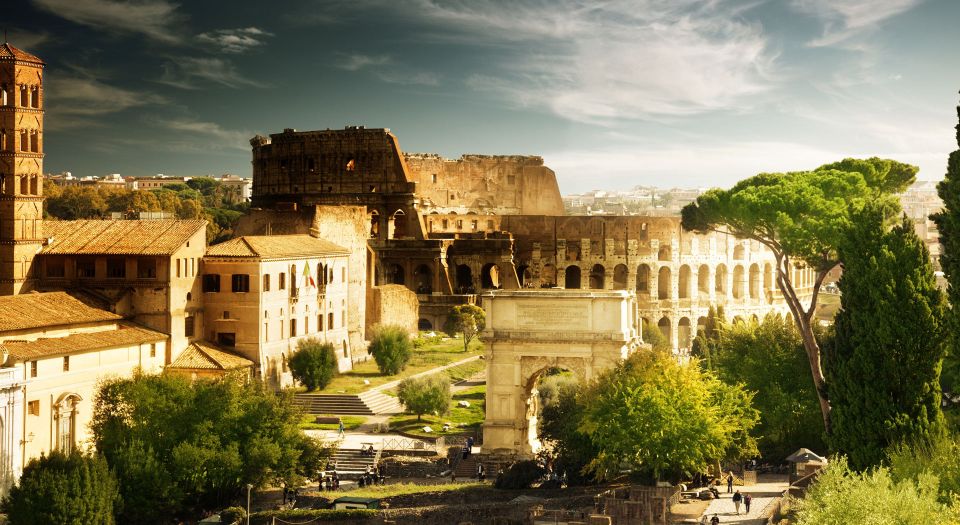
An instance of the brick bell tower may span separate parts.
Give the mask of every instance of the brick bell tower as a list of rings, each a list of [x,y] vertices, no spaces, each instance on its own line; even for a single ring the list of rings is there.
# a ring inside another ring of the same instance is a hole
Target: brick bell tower
[[[5,42],[0,48],[0,295],[11,295],[30,290],[34,282],[33,260],[43,245],[43,201],[42,190],[43,168],[43,88],[42,81],[44,61]]]

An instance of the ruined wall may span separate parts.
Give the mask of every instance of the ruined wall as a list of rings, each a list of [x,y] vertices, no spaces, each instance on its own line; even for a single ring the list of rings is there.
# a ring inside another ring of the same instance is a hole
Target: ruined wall
[[[443,158],[434,154],[404,154],[411,180],[417,183],[417,192],[423,212],[437,211],[441,213],[472,211],[482,213],[502,215],[530,214],[563,215],[564,209],[554,172],[543,165],[543,158],[535,156],[464,155],[455,160]]]
[[[397,285],[384,285],[368,287],[366,298],[366,330],[369,335],[373,327],[377,325],[398,325],[403,327],[412,334],[416,334],[419,315],[419,303],[416,294],[405,286]]]

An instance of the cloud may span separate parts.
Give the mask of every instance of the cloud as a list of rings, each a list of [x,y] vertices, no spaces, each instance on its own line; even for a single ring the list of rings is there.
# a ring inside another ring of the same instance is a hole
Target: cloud
[[[346,54],[342,55],[336,66],[341,69],[349,71],[358,71],[366,68],[385,65],[391,63],[391,58],[387,55],[378,55],[376,56],[352,53],[354,54]]]
[[[440,83],[440,76],[435,73],[423,71],[416,71],[398,63],[390,55],[367,55],[355,53],[341,55],[335,66],[344,70],[353,72],[365,70],[369,70],[382,81],[393,84],[435,86]]]
[[[273,36],[273,34],[254,27],[245,27],[247,28],[224,29],[202,33],[196,36],[198,41],[204,44],[212,46],[224,53],[236,54],[245,52],[253,48],[263,45],[265,38]]]
[[[921,4],[924,0],[792,0],[791,5],[798,11],[820,18],[825,24],[822,36],[809,42],[809,46],[830,46],[842,43],[855,36],[875,28],[888,19],[901,14]]]
[[[48,128],[57,129],[79,125],[92,121],[91,117],[96,117],[119,112],[132,108],[168,103],[165,98],[149,92],[135,91],[109,85],[90,77],[57,75],[49,78],[46,85],[46,99],[48,103],[49,116],[47,120]]]
[[[51,35],[47,32],[36,33],[17,30],[15,29],[10,31],[8,36],[9,42],[22,50],[36,54],[34,51],[42,46],[50,40]]]
[[[597,4],[573,0],[511,2],[506,4],[488,0],[441,3],[431,0],[419,0],[414,9],[404,8],[431,26],[432,35],[456,42],[485,45],[498,59],[498,67],[491,72],[467,74],[465,81],[469,88],[503,97],[519,106],[544,108],[560,116],[577,121],[607,123],[622,119],[645,119],[702,113],[717,110],[740,110],[749,107],[757,96],[774,86],[773,69],[776,56],[759,25],[747,22],[739,15],[746,4],[734,0],[705,2],[693,0],[614,0]]]
[[[216,58],[179,57],[162,65],[163,73],[158,82],[183,89],[200,89],[200,82],[210,82],[232,88],[250,87],[263,88],[269,85],[243,76],[232,62],[226,59]]]
[[[177,5],[164,0],[145,0],[125,1],[103,0],[33,0],[34,4],[39,8],[78,24],[117,33],[139,33],[156,40],[166,43],[177,43],[182,39],[173,28],[182,18],[176,13]]]
[[[229,130],[214,122],[200,121],[188,118],[176,118],[172,119],[155,119],[150,122],[175,133],[173,137],[167,137],[170,144],[190,145],[201,150],[211,146],[218,148],[234,149],[244,151],[249,151],[249,140],[254,134],[246,131]],[[199,142],[195,140],[183,140],[182,134],[206,137],[214,141]]]

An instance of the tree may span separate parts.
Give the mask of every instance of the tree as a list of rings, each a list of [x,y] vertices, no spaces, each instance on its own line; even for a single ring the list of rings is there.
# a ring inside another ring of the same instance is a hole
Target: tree
[[[640,351],[635,353],[619,365],[599,375],[578,402],[584,415],[579,430],[588,435],[599,452],[586,468],[599,479],[607,479],[619,472],[622,464],[626,464],[648,481],[677,477],[703,471],[714,461],[742,459],[756,455],[755,441],[748,435],[758,419],[757,411],[750,405],[752,395],[739,386],[728,386],[695,364],[679,364],[673,356],[665,353]]]
[[[839,255],[845,262],[839,286],[842,293],[840,310],[835,319],[835,337],[825,353],[827,374],[833,406],[833,431],[829,439],[833,448],[847,455],[852,467],[860,469],[879,464],[889,446],[902,442],[933,438],[945,429],[940,406],[939,374],[944,352],[946,304],[942,292],[937,288],[926,245],[916,235],[911,221],[906,217],[890,230],[885,221],[889,213],[878,205],[870,205],[855,216],[855,223],[839,247]]]
[[[438,415],[444,415],[448,413],[451,399],[450,385],[444,374],[435,374],[424,377],[404,379],[399,385],[397,395],[408,413],[416,414],[419,422],[423,414],[434,413]]]
[[[760,414],[760,420],[754,431],[758,438],[758,448],[762,456],[773,462],[780,462],[798,448],[804,447],[823,452],[823,421],[820,414],[816,392],[807,372],[808,366],[801,338],[792,322],[777,315],[769,315],[759,323],[753,321],[722,326],[711,336],[698,336],[698,340],[705,337],[711,350],[713,369],[721,380],[729,384],[742,384],[747,390],[759,393],[752,401]]]
[[[299,340],[296,351],[289,357],[288,364],[293,378],[305,386],[308,391],[312,391],[325,388],[330,382],[338,370],[338,362],[336,351],[331,343],[322,343],[314,338]]]
[[[708,309],[708,313],[704,327],[698,331],[691,348],[691,355],[698,358],[702,366],[708,370],[713,370],[716,368],[715,361],[715,357],[719,349],[720,330],[726,326],[726,321],[722,305],[715,308],[712,306]]]
[[[712,189],[682,209],[682,224],[685,229],[697,232],[719,231],[732,234],[739,238],[755,240],[771,250],[776,260],[776,282],[800,332],[818,397],[825,429],[830,432],[830,404],[821,361],[821,350],[814,333],[814,317],[820,286],[828,273],[841,262],[836,249],[851,221],[851,215],[869,202],[896,203],[895,193],[901,192],[915,180],[916,167],[890,160],[873,158],[865,160],[849,159],[822,166],[813,171],[789,173],[763,173],[739,182],[729,190]],[[794,288],[791,276],[793,269],[803,264],[814,271],[816,276],[809,301],[805,303]],[[885,208],[893,212],[895,206]]]
[[[467,352],[470,341],[480,332],[485,328],[485,313],[483,309],[475,305],[459,305],[452,308],[448,314],[444,327],[444,331],[452,337],[456,337],[457,333],[462,334],[464,346],[464,351]]]
[[[670,341],[662,332],[657,325],[652,324],[645,319],[642,320],[642,338],[644,342],[650,344],[653,350],[657,351],[672,352],[672,345]]]
[[[117,482],[102,456],[87,456],[74,452],[68,455],[54,450],[47,456],[43,455],[27,464],[17,485],[11,488],[9,495],[2,503],[2,509],[13,525],[114,525],[114,509],[119,501]]]
[[[369,348],[369,351],[373,356],[381,373],[385,375],[395,375],[404,369],[412,356],[412,343],[409,333],[400,325],[383,325],[375,328]]]
[[[168,523],[173,516],[185,516],[198,510],[220,508],[240,498],[247,483],[257,486],[295,485],[316,474],[319,444],[303,434],[299,427],[301,415],[291,402],[290,394],[268,391],[262,384],[231,376],[217,380],[191,380],[175,375],[141,375],[105,380],[98,388],[91,427],[96,448],[102,452],[118,477],[120,492],[125,502],[117,517],[119,523]]]
[[[938,185],[938,194],[943,202],[943,208],[941,212],[931,215],[931,219],[936,223],[939,234],[939,241],[942,247],[939,263],[948,283],[947,295],[952,308],[948,317],[950,324],[948,354],[944,362],[944,368],[941,382],[944,389],[953,394],[960,392],[960,338],[956,335],[960,329],[960,148],[949,154],[946,175]],[[956,140],[960,147],[960,122],[956,127]],[[960,119],[960,106],[957,106],[958,121]]]
[[[552,464],[555,472],[566,472],[568,483],[572,485],[586,484],[591,479],[586,467],[600,452],[591,440],[589,435],[581,431],[584,411],[577,398],[582,393],[582,387],[574,381],[563,381],[556,384],[556,394],[552,395],[543,403],[541,412],[538,418],[538,437],[545,445],[542,453]]]

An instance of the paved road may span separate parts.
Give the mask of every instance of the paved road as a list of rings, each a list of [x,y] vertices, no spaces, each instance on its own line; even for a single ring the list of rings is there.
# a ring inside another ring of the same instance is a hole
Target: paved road
[[[772,503],[777,500],[788,485],[786,479],[779,479],[763,480],[755,485],[743,486],[735,486],[734,490],[740,490],[742,494],[750,493],[753,499],[749,515],[745,512],[745,507],[741,504],[740,515],[736,514],[735,506],[732,500],[732,494],[722,493],[720,499],[712,500],[703,515],[709,520],[715,513],[720,518],[720,522],[747,525],[761,525],[767,522],[765,518]],[[721,488],[725,490],[725,485]]]
[[[482,355],[476,355],[439,367],[433,368],[407,377],[409,378],[413,378],[426,376],[435,374],[444,370],[458,366],[480,359]],[[402,380],[394,380],[368,389],[367,391],[379,391],[388,390],[398,386]]]

